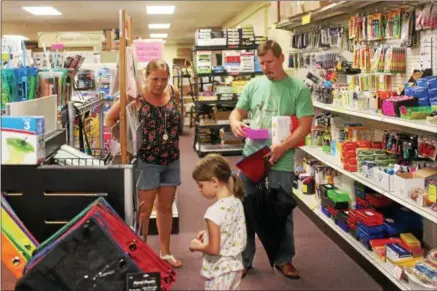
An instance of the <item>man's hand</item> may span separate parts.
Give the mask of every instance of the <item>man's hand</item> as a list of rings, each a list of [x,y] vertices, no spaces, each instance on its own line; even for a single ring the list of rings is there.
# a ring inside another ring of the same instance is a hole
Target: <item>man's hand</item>
[[[249,126],[240,121],[235,121],[231,122],[231,129],[233,133],[236,137],[246,137],[246,134],[243,129],[245,128],[249,128]]]
[[[193,251],[197,251],[203,248],[204,246],[204,245],[198,238],[192,240],[189,246],[190,251],[195,252]]]
[[[204,241],[204,237],[205,231],[200,231],[197,236],[197,239],[203,243]]]
[[[271,165],[275,164],[282,156],[285,153],[286,149],[285,145],[283,143],[274,145],[270,146],[271,150],[272,151],[265,156],[269,157],[269,161]]]

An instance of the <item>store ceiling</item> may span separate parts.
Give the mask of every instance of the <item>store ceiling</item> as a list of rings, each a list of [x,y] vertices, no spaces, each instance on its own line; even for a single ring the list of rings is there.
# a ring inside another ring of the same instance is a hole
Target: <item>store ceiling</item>
[[[249,3],[251,4],[255,1],[134,1],[2,1],[2,34],[22,35],[36,41],[38,32],[75,31],[86,31],[101,30],[109,28],[118,28],[119,9],[125,9],[127,14],[133,18],[134,35],[144,38],[148,38],[150,32],[168,32],[167,44],[182,44],[193,43],[196,29],[204,27],[220,27],[241,11],[238,6],[246,7]],[[23,6],[52,6],[61,12],[62,16],[35,16],[22,9]],[[175,5],[176,9],[174,15],[146,15],[146,5]],[[171,28],[167,30],[148,30],[148,23],[171,23]]]

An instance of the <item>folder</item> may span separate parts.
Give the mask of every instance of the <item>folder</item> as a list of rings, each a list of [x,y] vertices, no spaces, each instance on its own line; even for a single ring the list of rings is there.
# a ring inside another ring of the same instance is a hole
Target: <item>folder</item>
[[[264,147],[252,154],[248,156],[243,158],[243,159],[236,163],[236,167],[242,171],[245,175],[255,183],[261,181],[265,174],[266,163],[265,159],[265,155],[271,152],[269,145]]]
[[[15,246],[5,233],[2,232],[1,235],[2,260],[3,263],[14,276],[18,279],[22,276],[24,267],[27,261],[27,260],[19,250]]]

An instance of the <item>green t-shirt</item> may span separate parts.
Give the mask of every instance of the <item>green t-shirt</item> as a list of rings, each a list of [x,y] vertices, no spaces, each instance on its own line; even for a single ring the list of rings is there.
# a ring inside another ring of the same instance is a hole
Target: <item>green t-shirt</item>
[[[267,77],[263,76],[251,80],[247,85],[240,96],[236,107],[244,110],[251,114],[252,118],[250,128],[265,128],[270,130],[270,138],[267,140],[256,140],[246,139],[245,145],[243,151],[243,155],[250,155],[266,145],[272,145],[271,131],[272,125],[272,117],[277,116],[287,116],[296,115],[297,118],[314,115],[314,110],[310,91],[305,84],[290,76],[278,81],[270,81]],[[273,170],[286,171],[294,171],[294,148],[285,153],[282,157],[272,168]]]

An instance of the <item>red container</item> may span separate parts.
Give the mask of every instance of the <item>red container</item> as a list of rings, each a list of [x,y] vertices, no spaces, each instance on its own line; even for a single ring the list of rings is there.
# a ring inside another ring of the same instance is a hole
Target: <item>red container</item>
[[[366,140],[360,140],[362,141],[358,141],[357,144],[358,148],[371,148],[371,142]]]
[[[344,142],[342,145],[342,151],[346,151],[351,150],[355,151],[357,147],[357,143],[355,142]]]
[[[371,148],[374,149],[382,149],[383,147],[383,146],[382,142],[371,142]]]
[[[360,198],[356,198],[356,205],[358,205],[363,208],[368,208],[369,206],[368,201],[365,200]]]
[[[372,209],[358,209],[360,210],[356,210],[356,220],[362,223],[367,226],[378,226],[383,224],[384,220],[384,219],[383,215],[379,213]]]
[[[345,159],[350,158],[354,158],[356,157],[356,153],[355,150],[343,150],[342,153],[342,158]]]
[[[357,166],[357,161],[356,157],[352,157],[354,158],[348,158],[345,160],[345,164],[348,164],[350,166]]]
[[[369,205],[370,205],[376,208],[382,208],[387,207],[393,205],[393,201],[390,199],[382,195],[378,194],[366,194],[365,199],[368,201]]]
[[[345,164],[344,163],[343,168],[346,170],[350,172],[357,172],[358,169],[356,165],[353,165]]]

